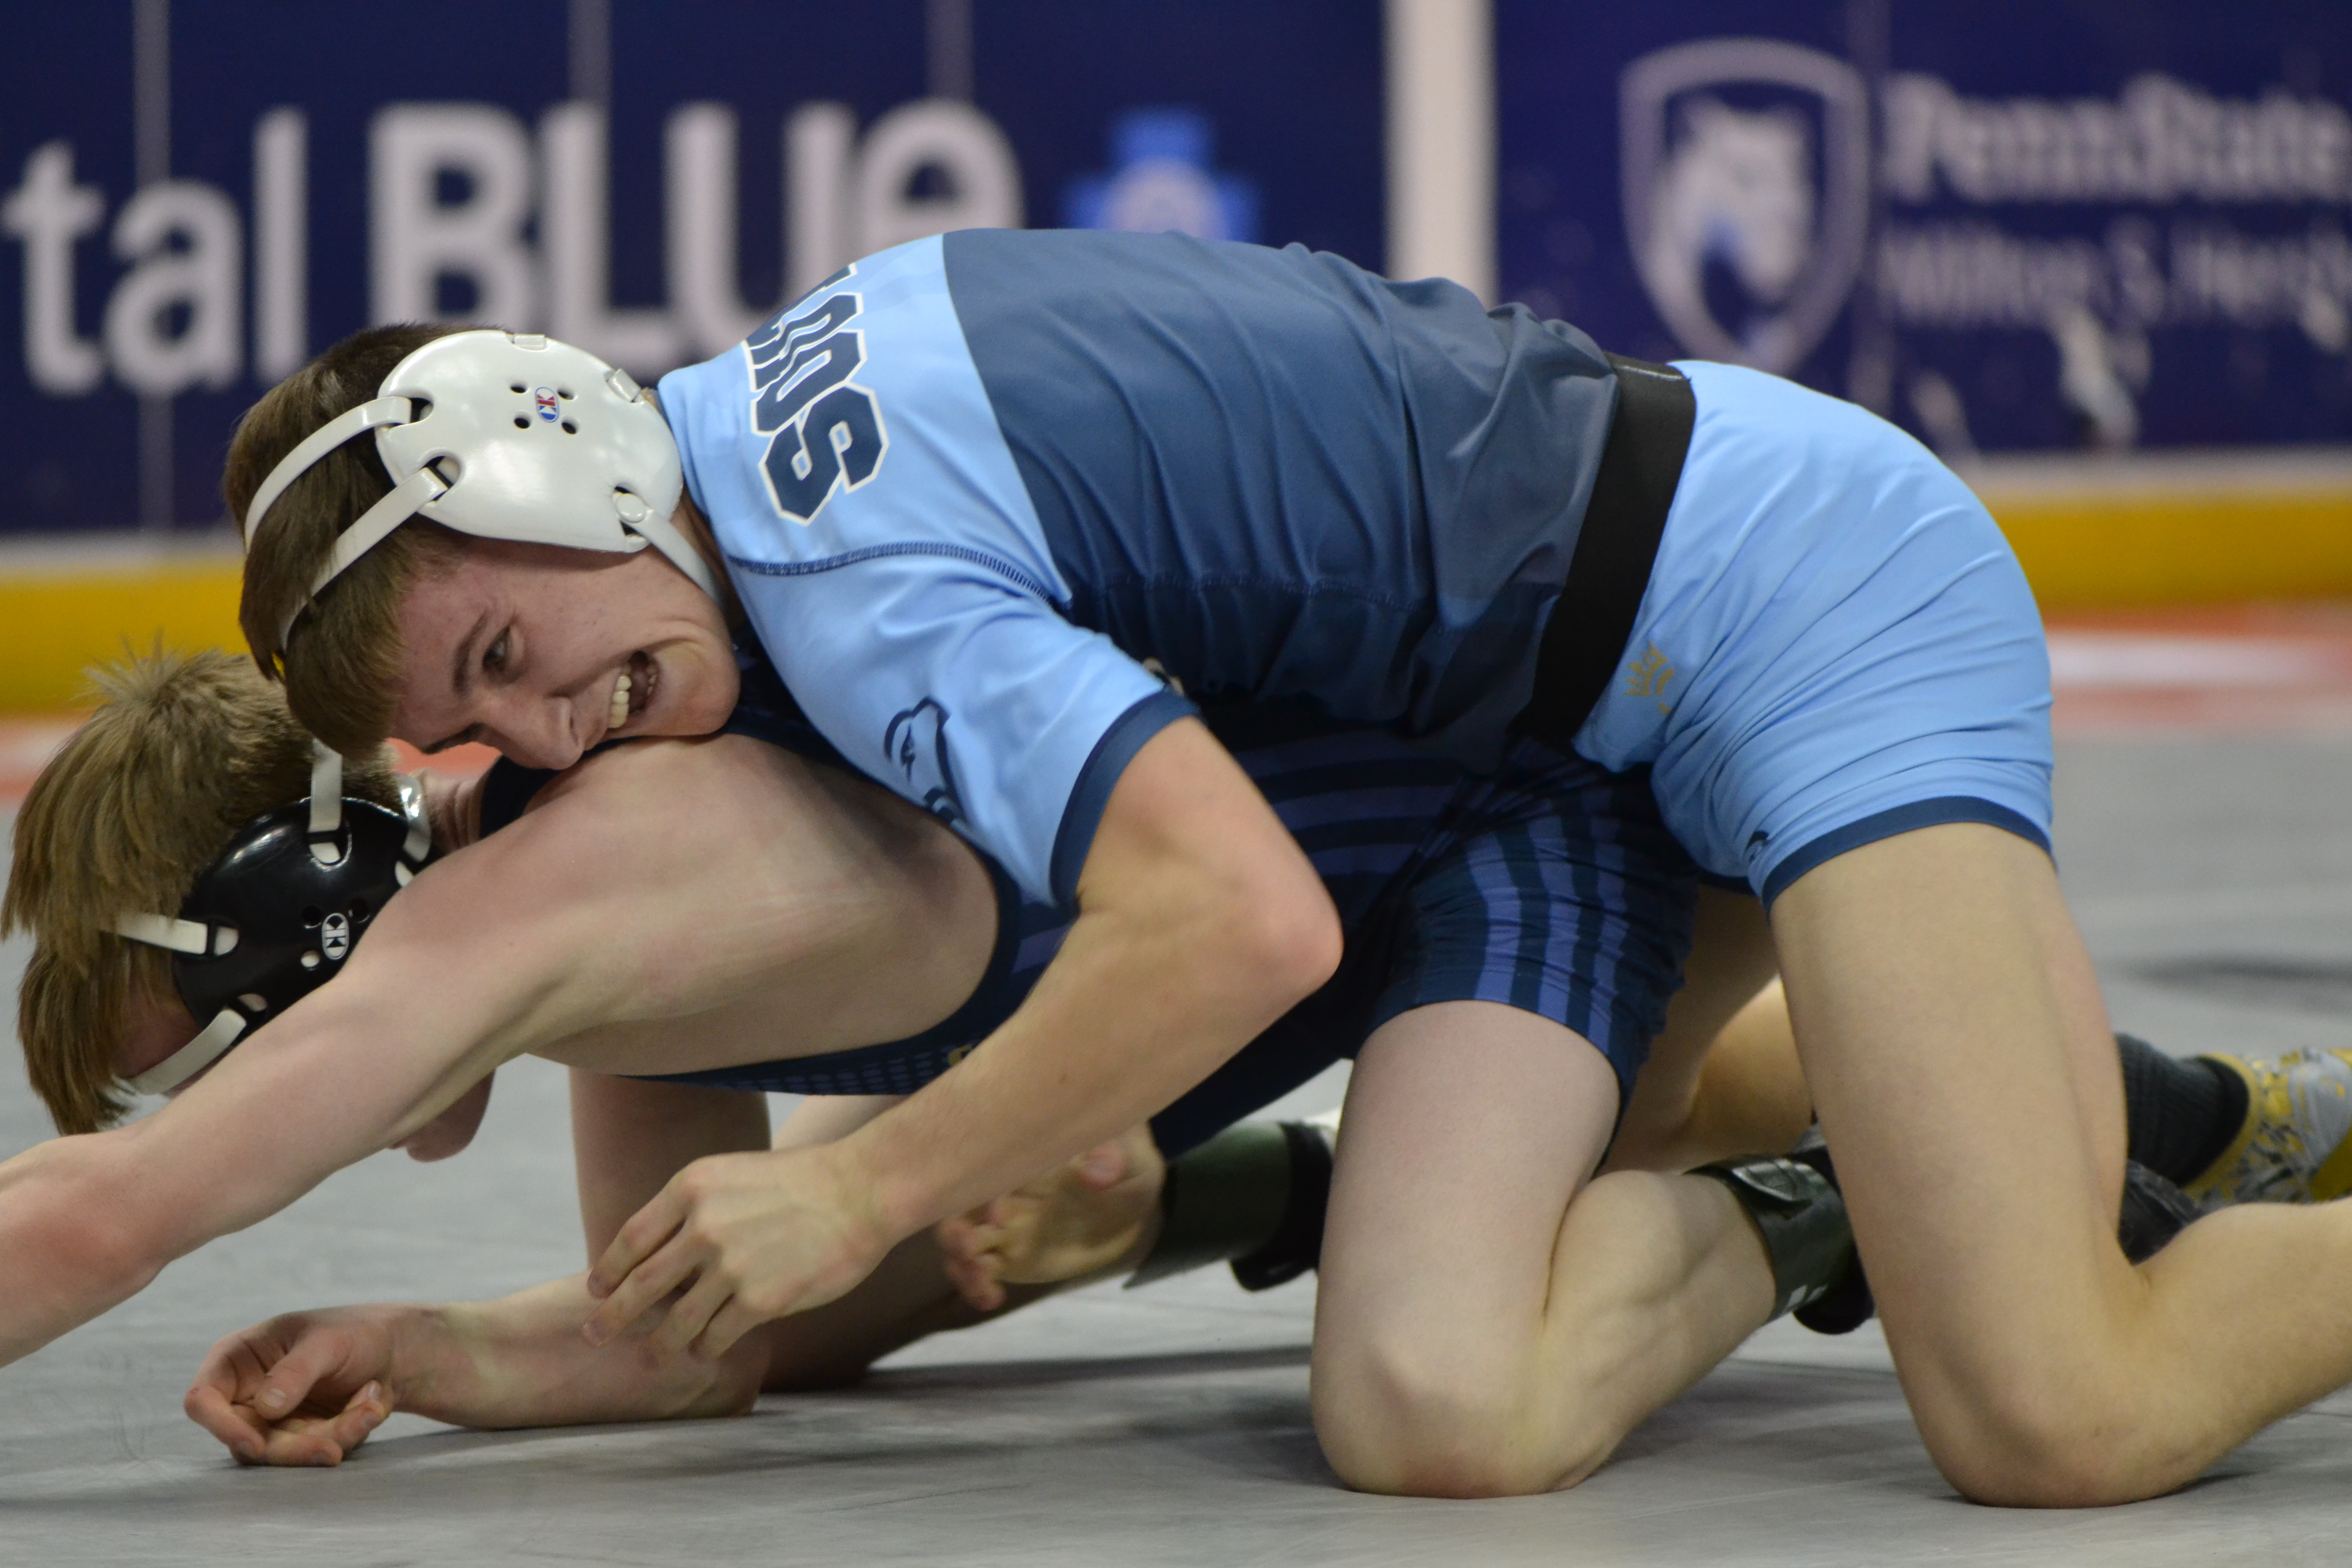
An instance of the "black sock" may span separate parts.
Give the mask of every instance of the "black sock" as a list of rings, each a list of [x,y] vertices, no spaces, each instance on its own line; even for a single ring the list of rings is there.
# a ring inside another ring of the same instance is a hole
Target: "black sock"
[[[2237,1136],[2248,1111],[2249,1100],[2243,1079],[2225,1067],[2203,1058],[2174,1059],[2137,1037],[2118,1033],[2116,1037],[2121,1059],[2126,1104],[2128,1157],[2177,1184],[2188,1185],[2203,1173]]]

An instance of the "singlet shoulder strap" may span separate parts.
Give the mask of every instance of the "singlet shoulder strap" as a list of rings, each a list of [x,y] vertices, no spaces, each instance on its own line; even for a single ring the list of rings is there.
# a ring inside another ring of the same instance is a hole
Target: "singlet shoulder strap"
[[[1539,644],[1534,695],[1515,727],[1556,750],[1564,751],[1608,688],[1637,617],[1695,426],[1696,399],[1688,380],[1671,367],[1608,353],[1618,388],[1617,405],[1565,583]]]
[[[558,775],[553,771],[524,767],[501,756],[483,776],[479,803],[479,836],[485,837],[509,826],[520,816],[539,793]]]

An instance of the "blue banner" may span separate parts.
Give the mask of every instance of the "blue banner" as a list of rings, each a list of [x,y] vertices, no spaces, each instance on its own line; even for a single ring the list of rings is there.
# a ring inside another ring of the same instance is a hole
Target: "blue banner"
[[[1694,0],[1651,5],[1496,0],[1498,266],[1503,294],[1575,321],[1609,347],[1654,359],[1685,355],[1750,363],[1853,398],[1901,421],[1945,453],[2347,441],[2352,430],[2352,5],[2294,0]]]
[[[639,0],[502,6],[422,0],[391,10],[236,0],[15,7],[0,80],[0,533],[215,524],[220,458],[237,413],[304,357],[370,321],[479,318],[557,332],[647,374],[719,351],[783,299],[861,251],[965,223],[1160,227],[1329,248],[1377,268],[1384,259],[1382,8],[1372,1],[866,0],[856,6]],[[2352,440],[2352,5],[2253,0],[2221,10],[2186,0],[1682,0],[1633,7],[1572,0],[1494,0],[1499,290],[1638,355],[1732,358],[1789,374],[1887,413],[1951,456],[1985,452]]]
[[[293,5],[276,0],[12,6],[0,68],[0,532],[215,524],[220,461],[236,416],[266,386],[319,349],[372,321],[465,317],[557,332],[647,374],[721,351],[776,305],[857,253],[971,223],[1168,227],[1333,249],[1374,268],[1382,262],[1381,15],[1368,0],[1178,0],[1111,6],[1052,0],[862,0],[853,5],[656,0],[516,5],[418,0],[391,7]]]

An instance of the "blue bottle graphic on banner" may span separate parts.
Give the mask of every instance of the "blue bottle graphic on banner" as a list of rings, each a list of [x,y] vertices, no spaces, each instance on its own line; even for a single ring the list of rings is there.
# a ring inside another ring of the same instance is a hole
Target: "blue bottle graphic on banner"
[[[1128,111],[1115,120],[1110,135],[1111,174],[1073,180],[1066,194],[1066,216],[1070,226],[1144,233],[1178,232],[1202,238],[1255,241],[1258,237],[1258,198],[1255,184],[1244,176],[1216,172],[1212,165],[1213,127],[1208,115],[1189,108],[1150,108]]]

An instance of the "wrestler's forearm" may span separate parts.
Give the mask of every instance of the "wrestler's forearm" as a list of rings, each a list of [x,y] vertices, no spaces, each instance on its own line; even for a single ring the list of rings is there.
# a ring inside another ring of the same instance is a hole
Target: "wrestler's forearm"
[[[400,1307],[393,1329],[394,1369],[388,1382],[399,1409],[472,1428],[498,1428],[721,1415],[748,1410],[758,1394],[767,1363],[764,1342],[751,1335],[718,1361],[647,1357],[634,1332],[599,1349],[586,1344],[578,1325],[593,1305],[576,1275],[489,1302]]]
[[[927,1234],[904,1242],[856,1291],[821,1309],[766,1325],[713,1363],[693,1357],[646,1357],[636,1331],[600,1349],[588,1346],[578,1329],[590,1303],[576,1275],[487,1303],[420,1305],[394,1309],[393,1391],[397,1407],[459,1426],[494,1428],[712,1416],[746,1411],[763,1387],[773,1392],[834,1387],[856,1380],[873,1362],[930,1333],[970,1326],[1066,1287],[1014,1287],[999,1311],[981,1312],[965,1305],[945,1276],[936,1247]]]
[[[109,1190],[106,1151],[94,1146],[121,1136],[110,1133],[50,1141],[0,1163],[0,1365],[18,1360],[140,1291],[168,1261],[131,1223],[132,1211],[122,1192]]]
[[[1339,921],[1311,866],[1237,766],[1196,723],[1167,729],[1140,752],[1115,788],[1079,881],[1080,917],[1022,1009],[958,1067],[841,1142],[842,1155],[876,1202],[876,1219],[898,1237],[984,1203],[1139,1122],[1175,1100],[1328,978],[1339,958]]]

